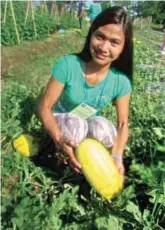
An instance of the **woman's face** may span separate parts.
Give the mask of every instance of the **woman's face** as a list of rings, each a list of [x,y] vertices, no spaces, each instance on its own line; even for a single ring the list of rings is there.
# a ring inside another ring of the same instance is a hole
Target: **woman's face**
[[[102,66],[109,65],[119,57],[123,50],[125,42],[125,35],[123,29],[124,28],[120,25],[113,24],[109,24],[107,25],[99,27],[93,34],[92,33],[90,44],[90,51],[92,58],[93,61],[98,64]]]

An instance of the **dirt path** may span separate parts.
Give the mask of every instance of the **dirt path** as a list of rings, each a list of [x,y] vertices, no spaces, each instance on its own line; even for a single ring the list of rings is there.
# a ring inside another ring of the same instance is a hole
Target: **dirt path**
[[[19,45],[21,46],[8,47],[4,47],[2,48],[1,67],[1,74],[2,76],[7,74],[10,67],[14,65],[15,66],[19,66],[23,64],[27,60],[31,57],[34,56],[42,55],[45,53],[49,54],[56,50],[60,45],[63,39],[64,40],[67,35],[67,40],[71,38],[74,42],[74,39],[78,39],[77,38],[76,34],[71,33],[69,34],[58,34],[54,36],[52,36],[46,40],[42,41],[34,41],[30,43],[26,43]]]
[[[150,39],[147,37],[143,35],[139,34],[136,32],[135,35],[143,40],[144,40],[153,44],[154,45],[161,46],[161,42],[155,41],[157,40]]]

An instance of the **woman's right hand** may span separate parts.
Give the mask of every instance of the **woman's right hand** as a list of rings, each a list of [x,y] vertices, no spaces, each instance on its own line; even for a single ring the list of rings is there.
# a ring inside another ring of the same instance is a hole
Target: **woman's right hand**
[[[70,164],[73,169],[80,174],[81,170],[80,169],[81,167],[76,158],[74,153],[76,146],[75,144],[65,138],[61,132],[61,131],[58,126],[58,124],[56,120],[53,115],[52,110],[53,107],[57,101],[63,90],[65,86],[65,85],[58,81],[53,77],[51,77],[45,92],[39,106],[39,115],[46,131],[47,131],[56,144],[65,152],[69,159]]]
[[[68,157],[68,160],[70,165],[73,169],[76,172],[80,174],[81,174],[81,166],[79,162],[77,160],[74,153],[77,146],[76,145],[74,142],[68,139],[64,136],[62,136],[56,140],[57,145],[65,152]]]

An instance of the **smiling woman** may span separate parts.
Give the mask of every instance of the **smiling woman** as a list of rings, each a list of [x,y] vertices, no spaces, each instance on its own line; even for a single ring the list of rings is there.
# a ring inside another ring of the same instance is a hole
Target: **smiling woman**
[[[132,27],[131,23],[128,19],[125,10],[119,7],[108,8],[97,16],[91,25],[84,47],[80,53],[72,54],[63,56],[54,67],[52,71],[52,75],[42,99],[39,108],[39,114],[45,128],[59,148],[65,152],[72,167],[75,171],[80,173],[81,167],[74,154],[75,149],[78,144],[75,139],[75,136],[81,135],[82,130],[78,127],[82,124],[81,120],[86,119],[88,130],[84,138],[89,137],[91,132],[96,139],[104,144],[106,137],[113,141],[110,146],[112,155],[120,173],[124,176],[124,168],[122,158],[124,151],[125,145],[128,139],[128,119],[130,94],[132,90]],[[98,118],[97,123],[91,122],[100,114],[101,110],[114,101],[115,102],[117,114],[117,133],[115,128],[112,124],[106,125],[110,122],[105,119]],[[70,113],[68,124],[74,124],[72,128],[72,135],[68,137],[65,134],[65,126],[60,126]],[[107,130],[106,135],[103,130]],[[100,131],[100,138],[98,134]],[[75,121],[75,115],[76,119],[77,123]],[[106,120],[104,124],[103,120]]]
[[[90,50],[91,55],[94,61],[99,64],[102,65],[106,66],[107,65],[109,69],[109,64],[113,62],[113,61],[117,59],[123,50],[124,45],[125,41],[125,36],[123,32],[123,29],[121,25],[111,24],[109,24],[101,27],[93,33],[91,37]]]

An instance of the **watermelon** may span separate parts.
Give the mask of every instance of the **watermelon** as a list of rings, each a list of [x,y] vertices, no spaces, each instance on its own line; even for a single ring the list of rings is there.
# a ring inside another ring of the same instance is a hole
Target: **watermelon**
[[[38,153],[39,149],[39,143],[38,139],[28,134],[23,134],[21,135],[15,139],[13,141],[13,145],[14,149],[20,153],[24,156],[28,157],[32,157],[36,155]]]
[[[84,139],[86,140],[82,141],[76,150],[76,157],[79,162],[81,165],[83,174],[92,187],[103,197],[106,199],[112,199],[116,194],[120,192],[123,186],[123,181],[121,176],[108,150],[99,142],[93,139]]]

